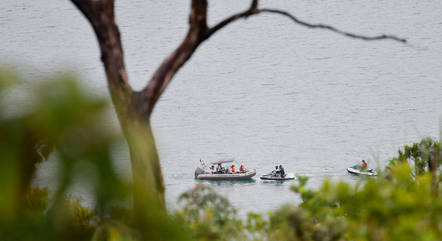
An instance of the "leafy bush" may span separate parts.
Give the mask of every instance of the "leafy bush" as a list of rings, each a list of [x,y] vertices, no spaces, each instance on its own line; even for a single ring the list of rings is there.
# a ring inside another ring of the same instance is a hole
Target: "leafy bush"
[[[442,235],[442,194],[440,168],[440,142],[427,138],[410,146],[405,146],[378,177],[365,179],[357,185],[326,180],[318,190],[306,188],[307,178],[299,176],[297,183],[290,188],[296,195],[300,195],[302,203],[298,205],[287,204],[268,214],[248,213],[246,219],[239,217],[236,210],[227,199],[219,195],[211,187],[200,185],[181,195],[180,200],[184,207],[170,215],[154,203],[146,203],[144,210],[132,210],[131,195],[136,191],[128,181],[121,177],[115,169],[111,151],[112,147],[120,143],[119,135],[102,125],[107,105],[106,101],[95,97],[80,86],[73,76],[55,76],[36,85],[29,101],[32,107],[21,111],[9,112],[4,110],[18,105],[4,97],[17,83],[31,85],[14,73],[0,71],[0,153],[2,157],[0,164],[0,241],[55,240],[265,240],[439,240]],[[32,184],[37,164],[50,155],[60,164],[55,189],[50,191]],[[70,196],[68,190],[78,178],[93,191],[90,208],[82,206],[81,200]]]
[[[1,188],[0,203],[0,241],[39,240],[188,240],[189,235],[184,226],[174,222],[166,212],[152,203],[145,203],[146,207],[143,211],[137,210],[138,214],[136,221],[131,208],[131,194],[133,190],[130,183],[117,173],[111,153],[113,147],[121,143],[120,136],[103,124],[108,106],[106,101],[91,94],[78,84],[74,76],[68,75],[54,76],[35,84],[14,73],[0,70],[0,151],[2,158],[0,165],[0,184]],[[58,163],[55,190],[48,191],[32,184],[36,169],[36,164],[48,158],[49,154]],[[92,189],[92,207],[83,207],[79,199],[71,197],[68,191],[78,179],[82,184]],[[28,95],[30,107],[20,111],[4,111],[20,104],[8,97],[8,92],[17,91],[16,85],[26,85],[26,89],[32,90]]]
[[[326,180],[319,189],[313,190],[306,187],[307,177],[298,177],[298,182],[290,188],[302,198],[302,203],[297,206],[290,204],[284,205],[266,217],[259,214],[249,213],[245,224],[236,216],[236,212],[224,198],[220,197],[209,187],[198,186],[181,197],[186,200],[186,204],[181,212],[190,227],[195,231],[197,240],[210,240],[214,237],[218,240],[285,240],[289,241],[302,240],[439,240],[442,235],[442,211],[441,188],[436,191],[431,187],[433,178],[440,185],[440,179],[433,176],[426,168],[416,176],[416,169],[405,161],[394,161],[400,159],[396,156],[387,168],[387,172],[383,173],[379,177],[366,179],[357,185],[352,185],[345,182],[333,182]],[[439,142],[428,139],[424,139],[419,146],[431,151],[432,161],[439,162],[440,155],[433,152],[438,151]],[[420,151],[413,159],[428,163],[428,152]],[[221,223],[215,222],[220,218],[213,214],[216,209],[219,216],[230,217]],[[236,226],[227,233],[227,227]]]
[[[415,142],[410,146],[406,145],[403,149],[398,151],[398,156],[390,160],[390,165],[395,165],[402,162],[407,162],[414,168],[413,175],[421,175],[428,171],[431,172],[432,170],[437,171],[442,164],[439,160],[440,160],[440,156],[441,150],[439,141],[436,141],[431,138],[423,138],[419,143]]]

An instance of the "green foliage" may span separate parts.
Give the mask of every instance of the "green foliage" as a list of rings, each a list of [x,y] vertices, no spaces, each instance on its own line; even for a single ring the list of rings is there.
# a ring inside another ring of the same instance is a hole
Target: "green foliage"
[[[6,102],[3,95],[20,83],[27,82],[14,73],[0,71],[0,153],[2,157],[0,164],[0,241],[53,240],[270,240],[316,240],[439,240],[442,235],[442,194],[440,168],[440,142],[427,138],[418,143],[403,148],[379,177],[364,179],[357,185],[327,180],[316,190],[307,188],[308,177],[298,177],[297,183],[290,189],[303,200],[299,205],[287,204],[268,214],[248,213],[246,218],[242,218],[226,198],[219,195],[210,187],[200,185],[181,195],[180,200],[183,208],[169,215],[152,200],[147,200],[143,209],[132,210],[131,197],[136,189],[116,171],[111,153],[112,147],[121,143],[120,137],[104,125],[107,102],[88,93],[77,82],[73,76],[57,76],[31,88],[36,92],[29,96],[33,108],[10,115],[3,110],[6,106],[15,106],[13,102]],[[32,185],[37,163],[47,159],[49,154],[59,165],[55,191]],[[87,207],[82,205],[81,199],[70,196],[68,191],[77,180],[92,190],[91,205]]]
[[[242,221],[238,217],[235,209],[226,198],[219,195],[210,187],[202,185],[197,185],[195,188],[181,195],[179,199],[180,202],[184,202],[184,206],[181,212],[175,214],[186,223],[195,233],[195,238],[199,240],[242,240]]]
[[[327,181],[308,199],[304,201],[299,207],[316,223],[329,228],[328,233],[335,234],[347,240],[436,240],[442,233],[439,223],[442,217],[442,203],[439,195],[434,195],[431,190],[431,177],[428,173],[419,177],[415,180],[410,177],[411,167],[405,163],[391,167],[393,179],[386,179],[381,177],[377,179],[368,179],[362,186],[352,186],[344,182],[332,183]],[[333,235],[327,235],[331,241]],[[302,190],[295,187],[294,190]],[[330,224],[329,220],[333,220]]]
[[[430,138],[423,138],[419,143],[415,142],[411,146],[405,145],[403,149],[398,151],[398,156],[390,160],[390,165],[395,165],[401,162],[407,162],[414,167],[413,174],[416,175],[421,175],[428,171],[432,164],[432,161],[439,160],[441,151],[440,142],[434,140]],[[434,164],[436,169],[440,168],[440,165],[442,165],[442,162],[439,161]]]
[[[245,224],[241,223],[236,216],[232,216],[227,220],[223,218],[223,225],[228,226],[236,225],[235,236],[224,236],[223,227],[213,221],[218,219],[213,215],[213,210],[220,212],[235,213],[226,200],[219,196],[209,188],[199,186],[182,196],[187,202],[182,212],[186,220],[191,220],[190,227],[197,232],[196,240],[207,240],[214,238],[221,240],[285,240],[289,241],[302,240],[438,240],[442,235],[442,193],[439,188],[436,193],[432,187],[433,175],[425,169],[415,177],[415,169],[408,162],[393,162],[388,168],[388,176],[381,175],[377,178],[364,179],[359,185],[351,185],[345,182],[334,182],[326,180],[319,189],[313,190],[306,187],[308,177],[298,177],[298,182],[290,188],[301,197],[302,203],[298,205],[288,204],[282,206],[267,217],[253,213],[249,213]],[[421,146],[421,150],[427,143],[430,150],[438,150],[438,143],[424,139]],[[421,151],[412,159],[425,160],[428,155]],[[215,236],[208,236],[212,227],[217,227]],[[433,153],[434,161],[439,162],[439,155]],[[440,185],[440,178],[436,178],[436,182]]]
[[[2,192],[0,196],[0,241],[39,240],[189,240],[188,232],[184,226],[176,222],[160,207],[153,203],[146,203],[143,211],[133,212],[131,202],[133,190],[131,183],[119,175],[115,168],[114,161],[111,154],[113,147],[122,143],[119,135],[103,124],[108,106],[106,101],[87,92],[72,75],[61,75],[38,81],[39,84],[33,84],[14,73],[0,71],[0,137],[0,151],[2,158],[0,165],[0,183]],[[53,191],[32,185],[37,163],[47,159],[49,155],[57,162],[57,174]],[[6,113],[3,108],[18,105],[4,95],[17,90],[15,83],[25,83],[30,93],[21,93],[29,97],[30,108],[18,112]],[[82,206],[81,200],[70,196],[69,191],[73,184],[79,183],[92,190],[91,207]]]

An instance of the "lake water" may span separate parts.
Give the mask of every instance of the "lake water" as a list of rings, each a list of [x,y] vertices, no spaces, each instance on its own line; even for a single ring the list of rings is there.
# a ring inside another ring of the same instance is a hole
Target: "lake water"
[[[269,171],[277,164],[282,164],[287,171],[311,177],[310,185],[317,187],[325,177],[354,181],[358,179],[347,175],[345,168],[363,159],[369,160],[369,166],[383,167],[402,145],[417,141],[426,136],[440,137],[442,106],[442,4],[439,0],[427,1],[396,0],[388,1],[375,0],[351,1],[343,0],[321,1],[282,1],[263,1],[262,5],[288,10],[304,20],[331,24],[345,30],[370,35],[388,33],[408,38],[410,46],[391,41],[368,42],[350,39],[326,31],[305,29],[280,16],[262,15],[232,24],[203,44],[189,62],[181,69],[160,100],[153,115],[153,127],[159,149],[166,185],[168,205],[175,206],[178,195],[198,183],[192,175],[200,159],[234,158],[257,170],[259,175]],[[97,95],[108,96],[105,78],[99,58],[98,47],[90,26],[68,0],[1,0],[0,5],[0,63],[21,65],[32,76],[44,76],[53,72],[67,69],[76,71]],[[131,83],[137,90],[145,85],[162,59],[176,47],[185,35],[190,1],[118,1],[115,9],[122,34],[127,66]],[[261,182],[257,176],[253,182],[205,182],[230,199],[234,205],[244,211],[264,212],[286,202],[298,202],[299,198],[289,191],[290,183]],[[222,18],[247,7],[250,1],[210,1],[209,23],[214,24]],[[48,184],[55,167],[49,163],[40,168],[38,183]],[[116,150],[121,170],[130,170],[127,149]],[[118,126],[113,113],[106,124]]]

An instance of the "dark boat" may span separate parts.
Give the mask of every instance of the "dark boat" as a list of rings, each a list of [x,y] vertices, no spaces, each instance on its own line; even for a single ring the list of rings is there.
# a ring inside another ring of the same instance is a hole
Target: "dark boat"
[[[281,181],[290,180],[294,180],[295,178],[295,177],[294,173],[288,173],[283,177],[282,177],[278,174],[271,173],[260,176],[260,179],[265,180],[274,180]]]
[[[377,172],[373,169],[368,169],[362,170],[356,165],[348,168],[347,167],[347,171],[352,174],[357,175],[375,176],[377,176]]]

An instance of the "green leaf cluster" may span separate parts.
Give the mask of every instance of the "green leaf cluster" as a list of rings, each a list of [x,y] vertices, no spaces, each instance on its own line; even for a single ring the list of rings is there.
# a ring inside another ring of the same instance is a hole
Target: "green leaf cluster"
[[[155,202],[147,202],[142,210],[133,210],[132,198],[136,188],[117,171],[111,149],[122,144],[120,135],[104,124],[108,106],[107,102],[84,89],[72,75],[58,75],[33,83],[10,71],[0,70],[0,232],[0,241],[57,240],[260,240],[278,241],[313,240],[442,240],[442,219],[441,150],[439,141],[427,138],[399,150],[398,155],[390,160],[390,165],[375,178],[364,178],[356,185],[340,181],[325,180],[318,189],[307,188],[308,178],[300,176],[290,190],[302,200],[300,204],[288,203],[266,214],[249,213],[243,218],[227,199],[208,186],[199,185],[180,196],[179,201],[183,206],[172,213],[167,213]],[[58,172],[52,190],[36,185],[34,181],[37,165],[48,159],[55,160]],[[30,108],[12,113],[4,110],[20,106],[4,97],[24,83],[28,86]],[[70,189],[79,182],[91,191],[90,204],[86,206],[82,200],[70,195]]]
[[[107,101],[87,91],[73,75],[59,75],[37,80],[28,80],[10,71],[0,71],[0,153],[1,157],[0,168],[0,241],[58,240],[189,240],[189,233],[184,225],[176,221],[155,203],[147,203],[142,213],[134,216],[137,211],[132,210],[132,197],[134,190],[131,183],[117,171],[112,151],[114,147],[122,144],[121,136],[104,124],[107,117],[108,107]],[[38,164],[49,159],[56,164],[57,170],[50,189],[39,187],[34,180]],[[20,95],[27,95],[30,108],[20,111],[3,111],[7,108],[12,109],[20,104],[7,98],[9,93],[21,91]],[[77,184],[90,191],[89,203],[86,207],[81,199],[71,196],[71,189]]]

